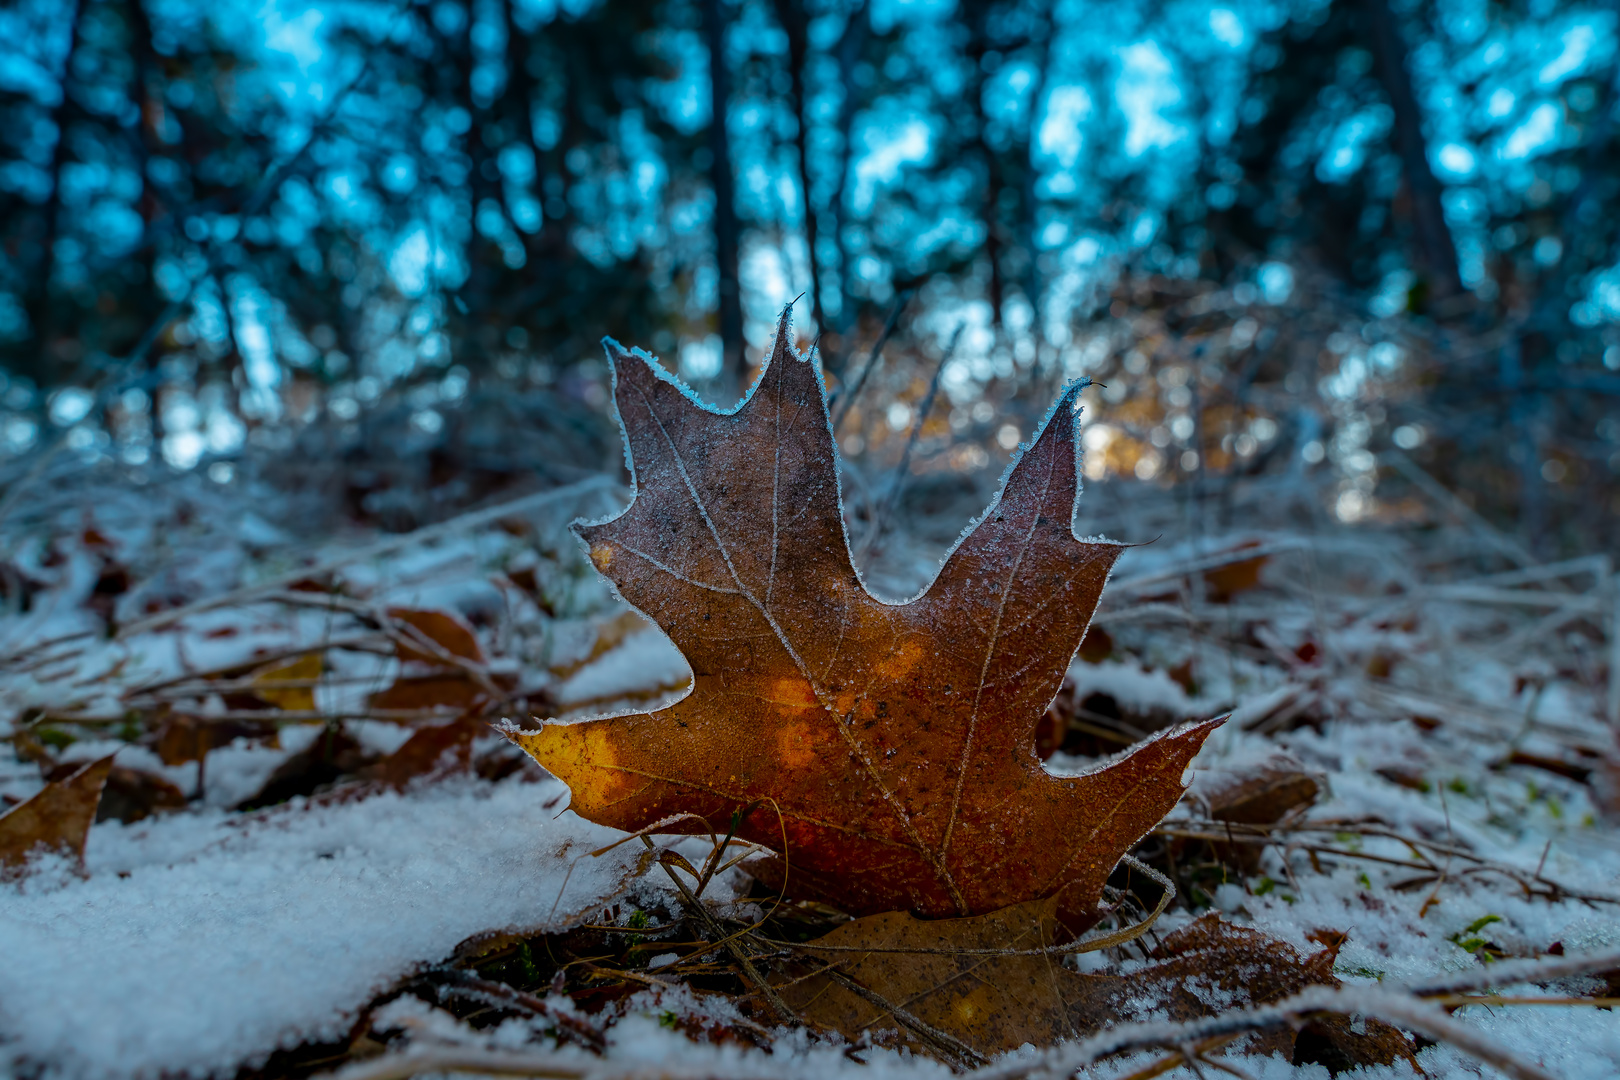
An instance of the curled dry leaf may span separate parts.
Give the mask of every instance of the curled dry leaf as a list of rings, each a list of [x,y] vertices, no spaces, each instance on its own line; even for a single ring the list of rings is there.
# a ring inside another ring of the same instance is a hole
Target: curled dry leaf
[[[1312,805],[1320,795],[1321,783],[1292,758],[1278,754],[1242,773],[1223,777],[1212,785],[1206,796],[1210,816],[1215,820],[1242,824],[1263,825],[1274,824],[1289,814]]]
[[[1057,897],[966,919],[919,920],[898,911],[854,920],[800,950],[815,959],[783,984],[779,992],[806,1020],[838,1031],[850,1038],[893,1029],[920,1049],[929,1049],[928,1030],[944,1032],[979,1055],[988,1056],[1029,1043],[1046,1046],[1062,1038],[1084,1038],[1116,1023],[1146,1019],[1148,1012],[1178,1021],[1214,1015],[1222,1010],[1274,1003],[1312,985],[1339,985],[1332,972],[1336,947],[1304,957],[1284,941],[1209,915],[1167,936],[1144,967],[1128,975],[1081,974],[1064,966],[1059,955],[1026,954],[1068,939],[1072,929],[1061,926]],[[1345,1067],[1414,1060],[1411,1041],[1395,1029],[1375,1020],[1353,1025],[1343,1017],[1316,1017],[1300,1036],[1288,1029],[1258,1034],[1246,1049]],[[830,964],[845,981],[814,972]]]
[[[114,760],[110,755],[78,769],[63,779],[48,783],[41,791],[0,816],[0,874],[13,875],[24,872],[30,855],[41,849],[69,855],[82,862],[89,830],[94,822],[102,790]]]
[[[632,831],[683,810],[724,831],[741,810],[739,836],[786,852],[790,887],[796,894],[824,897],[857,914],[904,908],[929,917],[979,914],[1062,891],[1089,912],[1118,859],[1178,801],[1184,769],[1219,720],[1181,727],[1084,776],[1047,774],[1034,754],[1034,730],[1082,639],[1121,545],[1075,537],[1077,400],[1084,383],[1070,385],[990,506],[922,595],[904,604],[870,596],[853,566],[842,521],[836,456],[820,370],[792,348],[785,312],[772,356],[743,404],[726,413],[701,406],[651,358],[608,343],[616,405],[628,448],[636,494],[627,510],[606,522],[576,526],[597,569],[674,640],[695,672],[690,693],[669,708],[509,734],[573,791],[572,809],[592,821]]]

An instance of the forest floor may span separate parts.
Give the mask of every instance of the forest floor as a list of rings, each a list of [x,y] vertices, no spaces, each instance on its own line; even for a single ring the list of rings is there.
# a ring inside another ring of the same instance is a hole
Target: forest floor
[[[623,943],[681,908],[676,888],[629,843],[592,857],[621,836],[570,814],[566,788],[526,760],[485,722],[646,707],[680,693],[689,673],[674,645],[619,601],[581,556],[566,523],[620,506],[624,493],[604,479],[519,499],[402,536],[343,534],[312,545],[269,511],[275,500],[193,480],[159,489],[86,490],[79,510],[7,528],[0,663],[0,796],[12,806],[85,763],[116,756],[83,860],[40,858],[0,890],[0,1076],[81,1077],[306,1075],[436,1049],[466,1059],[545,1051],[559,1067],[717,1076],[946,1076],[947,1066],[877,1038],[866,1046],[771,1023],[685,972],[678,952]],[[1107,484],[1082,499],[1079,531],[1146,543],[1125,553],[1043,738],[1053,771],[1080,769],[1149,731],[1230,711],[1193,766],[1190,793],[1138,853],[1173,872],[1181,894],[1152,931],[1161,936],[1212,910],[1310,953],[1326,932],[1340,942],[1334,972],[1347,986],[1372,985],[1620,946],[1620,860],[1611,700],[1615,582],[1607,557],[1541,563],[1455,506],[1434,506],[1423,528],[1346,525],[1292,510],[1300,493],[1258,483],[1222,508],[1251,528],[1209,526],[1181,494]],[[1570,1080],[1620,1076],[1620,1025],[1602,1004],[1618,989],[1612,975],[1493,990],[1549,1004],[1473,1004],[1454,1012],[1460,1024]],[[912,596],[988,491],[977,486],[947,499],[886,544],[866,580],[886,596]],[[1281,777],[1293,792],[1269,822],[1214,825],[1222,794],[1257,777]],[[1457,1045],[1424,1045],[1416,1059],[1429,1077],[1497,1075]],[[1231,1060],[1249,1077],[1327,1077],[1329,1066],[1249,1056]],[[718,909],[749,911],[751,881],[737,868],[720,875],[705,898]],[[1145,1076],[1164,1051],[1144,1049],[1091,1066],[1088,1077]],[[1139,945],[1083,956],[1086,971],[1128,970]],[[1412,1076],[1404,1063],[1357,1075]],[[680,841],[698,863],[707,841]]]

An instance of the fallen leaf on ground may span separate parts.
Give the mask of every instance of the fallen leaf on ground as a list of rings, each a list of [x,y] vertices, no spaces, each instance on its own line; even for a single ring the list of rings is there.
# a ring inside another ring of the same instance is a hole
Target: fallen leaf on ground
[[[174,715],[164,722],[155,737],[155,749],[163,764],[172,766],[200,760],[212,749],[228,746],[239,737],[276,744],[279,740],[279,730],[272,724],[209,719],[185,715]]]
[[[1205,795],[1211,819],[1236,823],[1257,825],[1274,824],[1292,811],[1310,806],[1320,795],[1320,783],[1296,761],[1284,755],[1275,755],[1242,772],[1229,774],[1212,783]]]
[[[404,744],[368,771],[384,784],[400,789],[412,780],[440,769],[465,769],[470,763],[471,742],[480,730],[488,731],[487,725],[468,714],[444,724],[419,727]]]
[[[391,711],[422,711],[450,707],[468,712],[488,701],[490,695],[485,683],[457,661],[481,665],[485,659],[472,628],[458,616],[445,611],[396,608],[388,609],[387,615],[400,624],[395,642],[397,657],[408,666],[388,688],[369,697],[371,709]],[[423,664],[433,670],[422,670]]]
[[[446,666],[449,658],[458,658],[482,663],[484,657],[471,626],[458,616],[448,612],[435,610],[419,610],[394,607],[387,610],[388,616],[408,628],[396,641],[397,654],[402,661],[417,661]]]
[[[320,653],[310,653],[288,664],[275,666],[255,674],[252,680],[254,696],[272,706],[287,711],[313,712],[316,708],[314,686],[324,670]]]
[[[622,643],[629,636],[647,627],[645,619],[633,612],[622,612],[602,622],[594,628],[594,636],[588,649],[553,664],[551,668],[552,673],[560,677],[565,677],[574,673],[598,659]]]
[[[181,789],[161,776],[129,767],[114,765],[109,772],[101,792],[95,821],[118,820],[126,824],[145,819],[153,814],[183,809],[187,801]],[[57,766],[46,775],[47,780],[56,781],[65,780],[79,770],[82,763],[68,763]]]
[[[257,793],[237,806],[237,810],[253,810],[285,802],[295,797],[311,795],[341,779],[376,763],[376,755],[368,752],[339,725],[327,726],[306,749],[292,755],[276,769]]]
[[[1203,575],[1207,599],[1214,603],[1228,603],[1235,595],[1261,587],[1260,575],[1270,556],[1263,554],[1206,570]],[[1259,546],[1256,540],[1240,546],[1239,550]]]
[[[674,640],[696,674],[689,694],[670,708],[508,734],[573,790],[573,811],[595,822],[632,831],[678,812],[697,814],[723,832],[741,810],[738,835],[787,854],[773,872],[797,894],[826,897],[855,914],[904,909],[931,916],[973,915],[1063,891],[1080,910],[1091,910],[1116,862],[1180,799],[1182,773],[1218,720],[1183,726],[1088,774],[1060,778],[1044,771],[1034,753],[1034,731],[1085,633],[1120,544],[1075,538],[1078,383],[1070,385],[984,515],[949,557],[932,586],[910,603],[890,604],[870,596],[852,564],[841,515],[835,452],[820,371],[792,348],[785,312],[773,353],[744,404],[730,413],[701,408],[652,358],[609,345],[617,410],[627,440],[636,492],[629,509],[605,523],[576,526],[597,569]]]
[[[1210,820],[1234,825],[1269,826],[1311,806],[1321,794],[1321,783],[1291,756],[1279,753],[1240,769],[1217,769],[1201,778],[1195,798],[1202,802]],[[1170,842],[1175,862],[1194,866],[1212,860],[1247,876],[1259,872],[1263,846],[1244,842],[1227,829],[1228,840],[1177,838]]]
[[[416,711],[444,708],[468,710],[489,697],[487,692],[463,671],[452,670],[423,674],[401,675],[393,684],[369,698],[369,708],[376,710],[401,711]]]
[[[1116,1023],[1157,1017],[1186,1020],[1278,1001],[1312,985],[1339,985],[1332,972],[1336,947],[1303,957],[1286,942],[1208,915],[1166,937],[1147,966],[1125,975],[1083,974],[1065,967],[1059,954],[996,955],[994,950],[1027,951],[1048,948],[1073,936],[1060,922],[1058,898],[1053,897],[966,919],[920,920],[899,911],[855,920],[799,949],[814,960],[779,989],[802,1018],[854,1038],[894,1029],[912,1046],[939,1054],[929,1032],[941,1033],[983,1058],[1030,1043],[1047,1046],[1061,1038],[1083,1038]],[[1413,1060],[1413,1046],[1398,1030],[1367,1020],[1360,1031],[1332,1016],[1312,1020],[1305,1056],[1325,1063],[1323,1046],[1351,1065],[1390,1064],[1397,1059]],[[1294,1030],[1284,1028],[1254,1036],[1244,1049],[1263,1054],[1278,1052],[1301,1064]],[[814,971],[814,964],[834,966],[856,988]]]
[[[28,857],[41,849],[71,856],[82,862],[89,830],[94,822],[101,794],[113,761],[112,755],[78,768],[64,779],[50,782],[40,792],[0,815],[0,872],[10,875],[25,872]]]

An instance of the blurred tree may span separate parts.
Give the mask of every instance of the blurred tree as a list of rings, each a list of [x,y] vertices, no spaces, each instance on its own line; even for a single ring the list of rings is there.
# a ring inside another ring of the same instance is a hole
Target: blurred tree
[[[61,443],[83,457],[188,467],[319,421],[347,432],[397,408],[423,440],[453,438],[441,412],[505,386],[503,415],[560,431],[603,407],[601,334],[647,345],[705,393],[739,387],[782,305],[803,291],[830,372],[841,375],[908,291],[897,351],[867,393],[893,399],[882,424],[866,401],[850,454],[882,456],[960,325],[963,345],[940,369],[956,462],[987,464],[1028,433],[1056,377],[1122,371],[1132,380],[1181,379],[1184,365],[1233,364],[1222,385],[1249,411],[1255,388],[1288,379],[1300,428],[1363,432],[1328,455],[1329,463],[1401,436],[1435,473],[1552,551],[1572,521],[1590,533],[1611,500],[1586,497],[1620,472],[1620,283],[1616,12],[1577,4],[1460,5],[1419,0],[1227,0],[1213,4],[965,0],[953,7],[860,0],[309,0],[260,10],[241,0],[18,0],[0,13],[11,51],[0,84],[0,463]],[[1277,305],[1304,285],[1360,318],[1313,344],[1297,334],[1267,337],[1257,304]],[[1238,421],[1177,404],[1188,422],[1147,427],[1165,475],[1201,476],[1213,458],[1196,433]],[[1241,317],[1224,331],[1166,301],[1254,312],[1255,337],[1239,349],[1208,335],[1251,333]],[[1146,309],[1177,348],[1127,346],[1112,328]]]

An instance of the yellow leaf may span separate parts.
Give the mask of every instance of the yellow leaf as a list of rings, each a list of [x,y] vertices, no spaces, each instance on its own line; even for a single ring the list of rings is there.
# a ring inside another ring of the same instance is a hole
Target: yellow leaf
[[[255,674],[252,680],[254,696],[283,711],[312,712],[316,709],[314,690],[323,670],[322,658],[319,653],[309,653],[288,664],[271,668]]]

